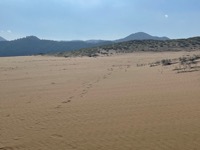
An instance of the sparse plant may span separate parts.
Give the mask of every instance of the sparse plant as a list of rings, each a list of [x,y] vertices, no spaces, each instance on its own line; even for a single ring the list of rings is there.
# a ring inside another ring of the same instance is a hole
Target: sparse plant
[[[187,58],[185,57],[180,57],[179,60],[182,65],[186,63],[187,62]]]
[[[170,65],[172,64],[172,61],[169,59],[165,59],[161,60],[161,62],[163,66]]]

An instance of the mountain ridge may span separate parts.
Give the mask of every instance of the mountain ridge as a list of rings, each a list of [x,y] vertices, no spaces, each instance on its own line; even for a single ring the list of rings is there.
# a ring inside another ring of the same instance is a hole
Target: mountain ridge
[[[77,41],[81,42],[79,41],[90,43],[99,43],[111,41],[114,42],[121,42],[133,40],[167,40],[171,39],[165,36],[161,37],[157,36],[153,36],[144,32],[135,32],[137,33],[133,33],[123,38],[118,39],[114,40],[108,40],[100,39],[96,39],[84,40],[86,41],[82,40],[61,40],[61,42],[71,42]],[[57,40],[41,39],[36,36],[32,35],[28,36],[27,36],[20,38],[12,40],[9,41],[14,41],[24,39],[29,39],[34,40],[32,39],[39,40],[44,40],[55,41],[59,41]],[[8,41],[6,39],[0,36],[0,42],[2,38],[4,41]]]
[[[6,39],[0,36],[0,41],[8,41]]]
[[[20,56],[35,55],[40,54],[53,53],[78,50],[83,49],[84,49],[106,45],[114,44],[122,42],[126,41],[124,42],[135,40],[149,40],[149,38],[154,38],[150,40],[164,41],[166,40],[161,38],[163,37],[160,37],[152,36],[146,33],[142,32],[138,32],[121,39],[111,41],[107,40],[91,40],[83,41],[79,40],[69,41],[57,41],[41,39],[35,36],[26,36],[26,37],[10,41],[1,41],[0,44],[0,55],[1,57],[8,56]],[[167,41],[169,38],[166,39]]]
[[[131,34],[130,35],[126,37],[121,39],[115,40],[117,42],[124,42],[134,40],[171,40],[167,37],[163,37],[153,36],[144,32],[139,32]]]

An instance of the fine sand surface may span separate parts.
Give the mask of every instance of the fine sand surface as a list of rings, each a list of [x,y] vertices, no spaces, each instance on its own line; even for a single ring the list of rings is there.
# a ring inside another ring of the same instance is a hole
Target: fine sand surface
[[[166,52],[162,53],[137,53],[94,58],[63,58],[40,56],[18,57],[0,58],[0,150],[200,150],[200,71],[183,73],[172,72],[173,66],[164,66],[148,67],[150,66],[137,67],[137,64],[149,63],[166,58],[177,58],[184,55],[200,52]]]

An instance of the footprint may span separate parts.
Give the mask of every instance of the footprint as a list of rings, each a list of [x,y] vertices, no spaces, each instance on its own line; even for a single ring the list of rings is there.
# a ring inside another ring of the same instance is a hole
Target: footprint
[[[52,134],[51,137],[56,138],[63,138],[63,136],[59,134]]]
[[[58,109],[61,108],[61,105],[58,105],[54,108]]]
[[[68,103],[72,101],[70,100],[66,100],[68,101],[64,101],[61,103]]]
[[[68,146],[69,146],[73,149],[77,149],[77,147],[71,144],[68,144]]]
[[[85,88],[82,92],[82,94],[88,93],[87,92],[87,90]]]
[[[20,137],[15,137],[12,139],[16,141],[20,140]]]
[[[71,96],[70,98],[69,96],[69,99],[73,99],[74,97],[75,96]]]
[[[5,146],[6,147],[0,147],[0,150],[14,150],[14,148]]]
[[[9,114],[4,117],[10,117],[10,114]]]
[[[105,75],[104,74],[103,79],[106,79],[108,77]]]

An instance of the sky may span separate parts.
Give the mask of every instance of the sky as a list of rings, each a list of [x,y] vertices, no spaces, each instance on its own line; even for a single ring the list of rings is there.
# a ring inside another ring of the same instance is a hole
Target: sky
[[[97,39],[112,40],[124,37],[136,32],[145,32],[152,35],[159,36],[166,36],[173,39],[178,38],[186,38],[196,36],[200,36],[200,0],[0,0],[0,35],[8,40],[18,39],[19,38],[32,35],[39,37],[40,39],[63,40],[82,40]]]

